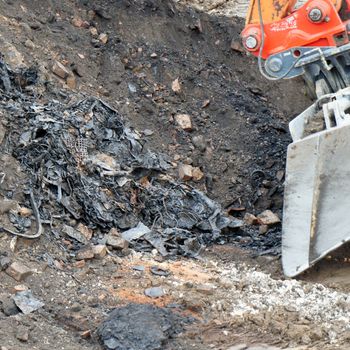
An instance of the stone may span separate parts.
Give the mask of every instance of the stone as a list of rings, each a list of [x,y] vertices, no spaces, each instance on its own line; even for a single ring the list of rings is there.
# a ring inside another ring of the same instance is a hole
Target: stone
[[[269,229],[268,225],[261,225],[259,228],[259,234],[263,234],[267,233],[268,229]]]
[[[261,224],[270,226],[281,222],[277,214],[274,213],[270,210],[265,210],[265,211],[258,215],[257,217],[259,221]]]
[[[14,291],[17,292],[25,291],[29,289],[26,285],[22,284],[14,286]]]
[[[24,46],[28,47],[26,48],[34,49],[35,47],[35,45],[32,40],[28,39],[24,42]]]
[[[215,290],[215,287],[211,285],[199,285],[196,287],[196,291],[202,294],[209,295],[213,295]]]
[[[25,280],[28,276],[32,274],[32,271],[27,267],[21,263],[17,262],[13,262],[5,271],[6,273],[17,281],[21,281]]]
[[[179,164],[178,169],[179,178],[184,181],[188,181],[191,180],[193,175],[192,174],[193,168],[191,165],[187,164]]]
[[[0,301],[1,309],[6,316],[12,316],[18,314],[20,311],[13,300],[11,298],[7,298],[5,299]]]
[[[186,131],[190,131],[193,129],[192,124],[191,118],[190,115],[186,114],[179,114],[175,115],[175,120],[178,125],[184,130]]]
[[[106,44],[108,41],[108,35],[105,33],[101,33],[98,37],[99,41],[103,43],[104,44]]]
[[[161,287],[153,287],[146,289],[144,292],[146,296],[153,298],[158,298],[164,296],[166,294],[163,288]]]
[[[153,53],[149,56],[152,58],[156,58],[159,56],[155,53]]]
[[[71,22],[73,26],[74,26],[78,28],[80,28],[84,26],[84,22],[81,18],[75,17],[74,17]]]
[[[204,174],[199,167],[194,167],[192,171],[192,177],[194,181],[200,181],[202,178],[203,180]]]
[[[228,348],[227,350],[244,350],[248,349],[248,348],[247,344],[242,343],[242,344],[235,345]]]
[[[98,32],[96,28],[94,27],[90,27],[90,30],[89,28],[90,33],[93,37],[97,37],[98,36]]]
[[[55,61],[52,66],[51,69],[53,73],[63,79],[65,79],[71,74],[70,70],[61,63],[59,61]]]
[[[137,225],[137,226],[128,230],[123,232],[122,234],[122,238],[129,242],[134,241],[132,240],[138,239],[147,234],[152,232],[149,228],[140,221]]]
[[[10,265],[11,264],[11,260],[10,258],[5,256],[6,257],[1,257],[0,260],[0,271],[6,270]]]
[[[244,222],[248,225],[254,225],[258,224],[258,220],[256,216],[250,213],[246,213],[243,218]]]
[[[66,83],[69,88],[71,89],[75,89],[77,85],[76,79],[74,75],[72,74],[70,74],[66,79]]]
[[[203,135],[192,136],[192,141],[193,145],[197,148],[202,152],[204,152],[206,149],[206,143],[205,139]]]
[[[6,130],[2,123],[0,121],[0,144],[1,144],[5,137],[6,131]]]
[[[81,338],[86,339],[91,338],[91,330],[87,330],[85,331],[84,331],[80,334]]]
[[[71,73],[63,64],[57,61],[55,61],[51,68],[52,72],[56,75],[63,79],[66,79]]]
[[[105,245],[101,244],[100,244],[92,247],[93,252],[94,254],[94,258],[99,259],[101,259],[105,257],[107,253],[107,249]]]
[[[45,304],[41,301],[35,298],[30,290],[25,290],[27,291],[22,291],[17,293],[12,297],[16,305],[22,312],[22,313],[26,315],[39,309],[43,307]]]
[[[92,248],[91,245],[87,245],[83,247],[77,252],[76,257],[77,260],[84,260],[93,259],[94,257],[94,253]]]
[[[23,342],[27,342],[29,338],[29,333],[28,329],[22,326],[19,326],[16,332],[16,338],[21,341]]]
[[[84,235],[79,231],[70,226],[66,225],[64,225],[62,229],[62,231],[68,235],[69,237],[73,238],[79,242],[85,244],[89,243],[88,242],[88,241]]]
[[[85,225],[81,223],[79,223],[76,228],[76,230],[80,232],[88,241],[91,240],[93,234],[93,230],[89,228]]]
[[[85,260],[79,260],[77,261],[76,261],[72,264],[74,268],[80,268],[78,269],[84,268],[86,264]]]
[[[107,237],[106,244],[116,249],[122,250],[123,249],[128,248],[129,243],[128,242],[127,240],[123,238],[118,230],[114,228],[112,228],[109,232],[108,236]]]
[[[181,86],[178,78],[176,79],[172,82],[172,89],[175,93],[179,93],[181,90]]]
[[[18,210],[18,214],[19,212],[20,216],[25,217],[30,217],[32,214],[33,213],[31,209],[26,207],[20,207]]]

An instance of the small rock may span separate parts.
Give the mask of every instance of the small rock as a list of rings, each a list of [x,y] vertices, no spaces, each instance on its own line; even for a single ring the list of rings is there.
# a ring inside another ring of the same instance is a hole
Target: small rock
[[[85,244],[89,243],[88,242],[88,241],[84,235],[79,231],[70,226],[66,225],[64,225],[62,229],[62,231],[68,235],[69,237],[73,238],[79,242]]]
[[[207,99],[204,101],[203,102],[201,107],[204,108],[208,107],[210,103],[210,101],[211,100]]]
[[[246,213],[243,218],[244,222],[248,225],[254,225],[258,224],[258,220],[257,217],[250,213]]]
[[[74,89],[76,88],[77,84],[75,76],[72,74],[70,75],[66,78],[66,83],[69,88],[73,90]]]
[[[178,78],[176,79],[172,82],[172,89],[175,93],[179,93],[181,90],[181,86]]]
[[[196,291],[202,294],[209,295],[213,295],[215,290],[215,287],[210,285],[199,285],[196,287]]]
[[[132,269],[136,271],[143,272],[145,271],[145,267],[142,265],[134,265],[136,266],[132,266]]]
[[[35,48],[35,44],[29,39],[28,39],[24,42],[24,46],[26,46],[28,48],[33,49]]]
[[[269,229],[268,225],[261,225],[259,228],[259,234],[263,234],[267,233],[268,229]]]
[[[86,260],[94,258],[94,253],[92,248],[91,245],[87,245],[83,247],[77,252],[76,257],[77,260]]]
[[[32,272],[29,268],[22,264],[18,262],[13,262],[5,271],[6,273],[17,281],[21,281],[25,279],[30,275],[32,274]]]
[[[0,260],[0,271],[4,271],[5,270],[9,267],[11,263],[11,259],[8,257],[1,257]]]
[[[96,28],[94,27],[90,27],[90,30],[89,28],[90,33],[93,37],[97,37],[98,36],[98,32]]]
[[[277,170],[276,177],[278,181],[282,181],[283,177],[284,179],[284,174],[285,174],[284,170],[279,170],[278,172]]]
[[[205,138],[201,135],[197,135],[199,136],[194,136],[192,137],[192,141],[193,145],[197,148],[202,152],[204,152],[206,149],[206,143]]]
[[[17,292],[25,291],[29,289],[26,285],[22,284],[20,285],[18,285],[14,286],[14,290],[17,294]]]
[[[92,247],[94,255],[94,258],[99,259],[101,259],[106,256],[107,252],[107,249],[105,245],[100,244]]]
[[[13,300],[10,298],[5,299],[0,301],[1,309],[6,316],[10,316],[18,314],[20,311]]]
[[[128,241],[123,238],[117,229],[113,228],[109,231],[109,235],[108,233],[106,244],[113,247],[113,248],[121,250],[124,249],[128,248],[129,243],[128,242]]]
[[[192,171],[192,176],[194,181],[200,181],[202,178],[203,180],[204,174],[199,167],[194,167]]]
[[[248,349],[248,348],[247,344],[242,344],[244,343],[236,345],[235,345],[228,348],[227,350],[244,350]]]
[[[144,135],[146,136],[150,136],[154,134],[154,132],[153,131],[149,129],[145,129],[143,132]]]
[[[149,56],[152,58],[156,58],[159,56],[155,53],[153,53]]]
[[[192,179],[192,174],[193,168],[191,165],[185,164],[179,164],[178,169],[179,178],[184,181],[188,181]]]
[[[161,297],[165,295],[165,292],[163,288],[161,287],[151,287],[153,288],[149,288],[144,291],[145,295],[152,298],[157,298]]]
[[[19,326],[16,333],[16,338],[19,340],[23,342],[27,342],[29,338],[29,333],[27,329],[28,328],[22,327],[24,326]]]
[[[71,22],[73,26],[74,26],[78,28],[80,28],[84,26],[84,22],[81,18],[75,17],[74,17]]]
[[[184,130],[186,131],[190,131],[194,128],[192,128],[192,123],[190,115],[186,114],[178,114],[175,116],[175,120],[178,125]]]
[[[63,64],[57,61],[55,61],[51,68],[52,72],[58,76],[63,79],[66,79],[71,73]]]
[[[130,242],[133,240],[138,239],[147,234],[152,232],[148,227],[141,222],[139,222],[136,227],[135,227],[123,232],[122,234],[122,238],[129,242]]]
[[[44,303],[37,299],[33,296],[31,291],[29,290],[25,290],[27,291],[18,292],[13,298],[14,301],[17,306],[24,314],[28,314],[32,312],[37,310],[45,305]]]
[[[81,338],[86,339],[91,338],[91,330],[87,330],[85,331],[80,334]]]
[[[80,261],[76,261],[72,264],[74,268],[80,268],[78,269],[84,268],[86,264],[85,260],[78,260]]]
[[[273,225],[281,222],[278,216],[270,210],[265,210],[265,211],[258,215],[259,222],[264,225]]]
[[[100,42],[103,42],[101,43],[106,44],[108,40],[108,35],[105,33],[101,33],[98,38]]]
[[[80,222],[76,228],[76,230],[80,232],[86,239],[87,240],[91,240],[93,234],[93,230],[89,228],[85,225],[81,223]]]
[[[32,214],[32,210],[29,208],[24,207],[20,207],[18,211],[18,214],[19,212],[20,216],[25,217],[30,217]]]

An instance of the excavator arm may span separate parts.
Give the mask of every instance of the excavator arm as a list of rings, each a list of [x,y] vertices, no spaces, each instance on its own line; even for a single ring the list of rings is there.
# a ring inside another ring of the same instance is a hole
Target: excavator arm
[[[245,28],[242,33],[243,44],[248,51],[258,57],[259,68],[262,74],[269,79],[291,78],[302,75],[313,97],[318,97],[317,101],[288,124],[293,141],[288,147],[285,183],[282,231],[282,265],[286,276],[293,277],[301,273],[332,251],[350,240],[350,219],[349,215],[350,177],[350,50],[349,35],[350,31],[349,0],[338,1],[330,0],[310,0],[295,10],[295,0],[251,0]]]
[[[258,57],[260,70],[265,77],[274,80],[302,75],[313,97],[321,96],[325,94],[335,92],[350,85],[350,44],[349,40],[350,24],[349,0],[309,0],[296,10],[295,7],[296,0],[252,0],[246,18],[246,25],[242,33],[243,44],[247,51]]]

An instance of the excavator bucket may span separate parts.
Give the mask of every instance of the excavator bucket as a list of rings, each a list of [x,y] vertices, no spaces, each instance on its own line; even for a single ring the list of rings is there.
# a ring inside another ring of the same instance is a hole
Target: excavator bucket
[[[293,141],[288,147],[284,205],[282,241],[282,263],[285,276],[294,277],[307,269],[316,262],[344,243],[350,240],[350,113],[350,87],[333,94],[325,95],[291,122],[289,126]]]

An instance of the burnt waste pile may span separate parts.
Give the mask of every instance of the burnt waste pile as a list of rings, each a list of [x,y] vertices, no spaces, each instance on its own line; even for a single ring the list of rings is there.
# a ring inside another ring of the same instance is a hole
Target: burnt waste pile
[[[92,242],[105,243],[109,232],[113,229],[137,251],[150,251],[155,248],[162,256],[178,254],[195,257],[205,245],[218,239],[223,229],[241,226],[240,221],[224,214],[218,204],[196,189],[176,181],[167,173],[171,166],[166,156],[148,150],[138,132],[128,127],[119,113],[103,101],[93,97],[74,94],[67,95],[62,91],[62,100],[52,99],[44,104],[40,102],[33,85],[38,78],[34,69],[15,73],[8,69],[5,63],[1,62],[1,85],[2,91],[0,105],[6,130],[1,146],[1,152],[10,154],[18,160],[27,175],[22,191],[31,195],[25,197],[26,205],[32,208],[38,227],[47,224],[54,236],[68,235],[76,241],[76,249],[88,240],[76,228],[79,223],[95,232]],[[2,226],[2,230],[22,236],[31,236],[27,232],[32,220],[13,211],[8,214],[12,228]],[[10,200],[14,194],[13,189],[1,186],[1,196]],[[6,177],[6,169],[2,169],[3,177]]]
[[[179,255],[196,256],[211,242],[221,243],[232,242],[261,254],[280,254],[280,225],[270,228],[268,235],[261,235],[255,227],[244,225],[243,220],[235,218],[239,212],[232,211],[224,212],[219,204],[188,184],[180,183],[172,175],[174,171],[172,164],[166,155],[149,150],[142,135],[128,125],[123,117],[107,103],[100,99],[49,86],[34,68],[13,71],[1,60],[0,65],[0,87],[2,91],[0,101],[1,122],[7,132],[0,133],[1,154],[12,155],[21,165],[21,169],[26,175],[18,191],[28,194],[21,199],[33,212],[37,228],[35,235],[41,235],[43,225],[57,238],[69,236],[76,243],[74,248],[78,249],[89,241],[79,227],[89,232],[95,232],[90,242],[105,244],[111,234],[128,242],[129,247],[138,251],[151,251],[155,249],[163,256]],[[13,234],[33,237],[33,232],[27,233],[34,224],[31,219],[11,210],[9,217],[8,227],[2,222],[1,229]],[[0,195],[5,199],[13,199],[14,189],[5,185],[6,169],[2,169],[0,181]],[[252,176],[260,183],[264,177],[255,170]]]

